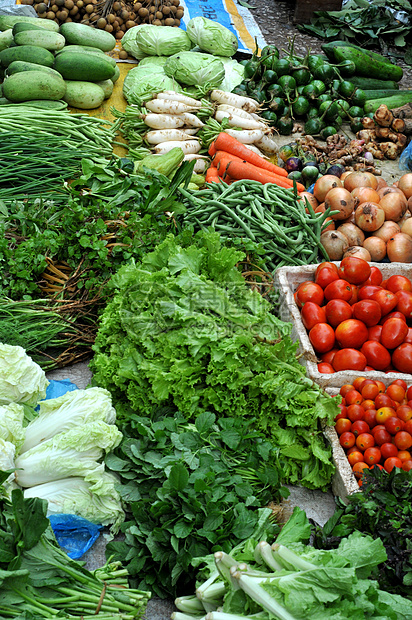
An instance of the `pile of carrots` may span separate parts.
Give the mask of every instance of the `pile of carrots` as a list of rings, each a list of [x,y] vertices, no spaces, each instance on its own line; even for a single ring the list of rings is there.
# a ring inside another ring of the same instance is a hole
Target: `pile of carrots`
[[[295,183],[298,193],[306,190],[302,184],[287,178],[287,171],[260,156],[249,149],[235,138],[222,131],[211,144],[209,148],[209,154],[212,158],[212,163],[206,173],[206,183],[221,182],[231,183],[236,180],[248,179],[257,181],[263,184],[270,183],[276,184],[281,187],[291,189]]]

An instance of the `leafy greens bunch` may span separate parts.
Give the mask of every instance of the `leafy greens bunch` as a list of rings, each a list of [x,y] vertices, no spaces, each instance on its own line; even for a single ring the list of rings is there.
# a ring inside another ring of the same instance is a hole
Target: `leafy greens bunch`
[[[230,550],[233,545],[250,537],[258,524],[260,515],[259,508],[272,500],[279,500],[282,495],[288,495],[287,489],[281,487],[282,472],[278,458],[278,450],[247,422],[238,417],[219,417],[209,412],[200,413],[193,424],[177,413],[174,417],[167,410],[158,413],[154,420],[133,415],[127,428],[128,438],[123,441],[120,447],[106,457],[106,466],[121,478],[122,485],[117,487],[128,507],[130,519],[120,526],[125,535],[125,541],[115,541],[108,544],[107,555],[124,562],[139,588],[153,590],[161,596],[175,593],[176,586],[191,583],[193,579],[192,559],[210,553],[216,549]]]
[[[128,421],[133,414],[152,416],[158,407],[170,406],[188,419],[195,418],[204,411],[210,411],[219,416],[230,414],[250,421],[279,447],[286,480],[313,488],[325,488],[334,473],[330,449],[326,447],[319,423],[320,418],[332,422],[338,410],[336,402],[306,377],[304,368],[296,360],[296,344],[290,339],[291,325],[281,321],[272,314],[272,306],[257,292],[249,289],[236,265],[245,256],[241,251],[222,245],[219,234],[213,231],[201,231],[194,236],[187,230],[178,239],[169,235],[158,247],[139,262],[131,262],[120,269],[112,280],[116,293],[104,311],[94,347],[95,355],[91,363],[95,383],[111,391],[119,423]]]
[[[389,592],[402,595],[411,599],[412,567],[412,478],[409,472],[394,468],[390,473],[375,467],[363,474],[363,484],[359,492],[349,496],[347,506],[337,497],[337,509],[327,523],[316,531],[315,543],[325,548],[334,548],[341,539],[355,531],[361,531],[382,540],[388,557],[379,567],[378,579],[381,588]]]
[[[0,617],[6,619],[31,620],[50,619],[56,617],[71,620],[81,617],[85,620],[134,620],[143,617],[151,592],[133,590],[128,587],[127,581],[120,576],[125,574],[116,563],[108,564],[94,574],[83,568],[82,564],[70,559],[56,542],[50,523],[46,516],[47,502],[37,498],[25,499],[21,490],[15,488],[11,495],[11,500],[0,498]],[[0,485],[7,477],[8,473],[0,472]]]

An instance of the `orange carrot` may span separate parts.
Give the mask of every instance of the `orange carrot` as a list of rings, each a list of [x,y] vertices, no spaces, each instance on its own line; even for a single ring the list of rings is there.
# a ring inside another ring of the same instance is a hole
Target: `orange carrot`
[[[212,165],[217,166],[219,166],[218,165],[222,158],[225,159],[233,160],[244,161],[242,158],[232,155],[225,151],[220,150],[216,150],[216,152],[214,156],[213,154],[212,161]]]
[[[206,183],[215,182],[221,182],[221,180],[218,174],[217,168],[213,166],[211,166],[206,170],[205,181]]]
[[[234,160],[229,160],[222,158],[218,165],[219,176],[225,173],[230,175],[234,180],[249,179],[258,181],[264,184],[269,183],[273,183],[285,188],[290,189],[293,185],[293,181],[277,175],[246,162],[241,162]],[[305,189],[303,185],[297,182],[297,187],[298,191],[304,191]]]
[[[235,138],[224,132],[221,132],[213,143],[213,147],[216,151],[223,150],[242,159],[255,166],[267,170],[276,174],[279,176],[287,177],[287,171],[271,162],[266,160],[250,150]]]
[[[209,155],[212,156],[216,153],[215,143],[213,140],[210,145],[208,151]]]

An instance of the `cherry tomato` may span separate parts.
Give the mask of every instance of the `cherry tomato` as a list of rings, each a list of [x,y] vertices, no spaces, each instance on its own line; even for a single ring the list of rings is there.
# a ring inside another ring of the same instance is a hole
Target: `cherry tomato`
[[[380,462],[381,458],[381,453],[378,447],[372,447],[366,449],[363,456],[364,456],[364,462],[365,462],[369,465],[374,465]]]
[[[408,401],[412,399],[412,384],[407,390],[407,399]]]
[[[412,435],[406,431],[401,430],[395,434],[394,441],[395,446],[400,450],[407,450],[412,447]]]
[[[403,462],[407,460],[411,460],[412,458],[412,457],[411,453],[407,450],[399,450],[397,457]]]
[[[339,324],[336,328],[335,333],[336,340],[341,348],[353,348],[358,349],[367,341],[368,335],[368,329],[362,321],[355,319],[348,319]]]
[[[320,306],[322,304],[324,297],[324,293],[322,288],[317,284],[311,281],[306,281],[300,284],[296,292],[296,302],[299,308],[302,308],[305,303],[309,301],[316,303]]]
[[[315,277],[319,272],[319,271],[325,268],[331,269],[337,273],[338,273],[338,268],[336,264],[332,262],[324,261],[318,265],[315,271]]]
[[[372,409],[376,409],[375,408],[374,400],[370,399],[365,399],[361,404],[365,411]]]
[[[352,308],[348,302],[341,299],[333,299],[326,304],[325,309],[326,321],[333,327],[337,327],[341,323],[346,320],[352,318]]]
[[[348,392],[354,389],[354,386],[351,384],[344,384],[340,389],[339,394],[344,398]],[[412,386],[411,389],[411,399],[412,397]]]
[[[361,352],[365,355],[368,365],[372,366],[375,370],[383,370],[387,367],[391,360],[390,354],[384,346],[378,342],[370,340],[368,340],[361,346]]]
[[[392,457],[396,457],[398,453],[398,449],[396,447],[393,443],[388,442],[388,443],[381,444],[380,448],[383,460],[384,459]]]
[[[386,389],[386,388],[385,384],[381,381],[380,380],[376,380],[375,382],[378,386],[380,391],[380,393],[385,393]]]
[[[324,353],[330,350],[334,347],[335,343],[335,335],[334,331],[332,327],[326,323],[317,323],[309,332],[309,338],[316,353]]]
[[[331,374],[335,373],[335,371],[330,363],[322,362],[320,362],[317,366],[317,370],[322,374]]]
[[[407,404],[402,404],[404,405],[400,405],[396,411],[398,418],[404,422],[407,422],[412,419],[412,408],[411,406]]]
[[[412,436],[412,420],[407,420],[409,421],[405,422],[403,430],[410,433]]]
[[[363,433],[370,433],[370,428],[368,424],[363,420],[355,420],[357,421],[353,422],[350,430],[355,436],[356,437]]]
[[[359,300],[367,299],[371,299],[373,295],[377,292],[381,290],[385,290],[380,286],[376,285],[367,285],[359,287],[358,296]]]
[[[352,468],[356,463],[363,462],[364,462],[364,458],[363,453],[357,450],[356,450],[347,456],[349,463]]]
[[[410,471],[412,468],[412,460],[405,460],[407,461],[402,461],[402,469],[405,471]]]
[[[366,299],[358,302],[353,305],[353,318],[357,319],[363,322],[367,327],[371,327],[377,325],[381,317],[381,309],[379,303],[371,299]]]
[[[343,370],[350,370],[363,371],[366,365],[367,361],[365,356],[362,352],[352,348],[345,348],[340,350],[336,353],[332,364],[336,372]]]
[[[340,277],[348,282],[352,284],[358,284],[362,283],[370,277],[371,273],[371,269],[369,263],[362,259],[355,257],[346,257],[340,263],[338,271]]]
[[[403,385],[399,385],[398,383],[392,382],[388,387],[386,391],[386,394],[396,402],[394,403],[400,403],[404,400],[405,396],[406,393],[404,388]]]
[[[342,279],[338,279],[333,282],[326,287],[324,291],[324,296],[327,301],[334,299],[341,299],[348,302],[352,296],[352,289],[350,284],[346,281]]]
[[[368,341],[373,341],[380,342],[380,338],[382,330],[382,326],[380,325],[375,325],[375,326],[368,328]]]
[[[379,389],[375,382],[369,382],[371,383],[366,383],[362,386],[361,393],[363,397],[365,400],[364,402],[369,400],[373,407],[374,407],[374,399],[379,393]],[[365,410],[364,404],[363,402],[362,405]]]
[[[363,399],[361,393],[354,389],[349,391],[346,394],[345,401],[346,399],[347,406],[350,406],[354,404],[360,405],[362,403]]]
[[[364,376],[359,376],[353,381],[353,385],[356,390],[360,392],[361,392],[362,388],[365,383],[366,379]]]
[[[365,411],[364,420],[368,425],[370,429],[374,428],[376,424],[376,410],[374,409],[369,409]]]
[[[356,439],[354,434],[350,432],[344,432],[339,438],[340,443],[345,449],[353,447],[355,445],[355,441]]]
[[[391,435],[394,435],[403,429],[403,422],[398,418],[396,416],[392,416],[385,420],[384,425],[386,429]]]
[[[393,317],[389,319],[384,323],[382,327],[381,340],[381,344],[388,349],[394,349],[399,346],[403,342],[406,335],[408,331],[408,327],[406,323],[402,319]]]
[[[359,479],[362,477],[363,472],[365,469],[369,469],[369,466],[364,462],[357,462],[352,468],[352,470],[356,478]],[[361,482],[361,480],[358,481]]]
[[[301,310],[301,319],[303,324],[308,331],[318,323],[327,323],[325,309],[316,303],[309,301],[307,301],[303,306]]]
[[[399,371],[406,374],[412,374],[412,344],[408,343],[402,343],[393,351],[392,356],[392,363],[395,368]]]
[[[371,298],[376,301],[377,301],[381,308],[381,311],[383,316],[387,314],[393,310],[397,306],[398,302],[397,296],[393,293],[384,289],[382,289],[377,291],[373,294]]]
[[[340,435],[351,430],[352,422],[347,418],[341,418],[335,422],[335,429],[338,435]]]
[[[395,467],[402,468],[402,462],[399,458],[395,457],[390,457],[385,460],[384,464],[384,468],[389,474]]]
[[[379,322],[380,325],[383,325],[388,319],[393,318],[398,318],[402,320],[406,323],[406,319],[404,315],[400,312],[396,311],[394,311],[382,317],[381,318]]]
[[[370,433],[362,433],[356,437],[356,441],[355,442],[360,451],[364,452],[367,448],[372,448],[375,444],[375,440],[372,434]]]
[[[369,277],[366,281],[362,283],[362,286],[375,285],[381,285],[383,278],[382,274],[379,268],[373,265],[371,265],[371,273]]]
[[[361,405],[357,404],[352,404],[347,407],[347,417],[353,422],[360,420],[363,420],[365,411]]]
[[[391,275],[387,280],[386,285],[386,289],[394,293],[402,290],[412,292],[412,284],[410,280],[406,277],[401,275]]]
[[[391,441],[391,436],[389,432],[383,427],[374,433],[373,434],[375,441],[375,443],[379,446],[380,446],[386,443],[390,443]]]
[[[319,285],[323,290],[332,282],[339,279],[339,274],[331,269],[325,268],[321,269],[315,277],[315,283]]]

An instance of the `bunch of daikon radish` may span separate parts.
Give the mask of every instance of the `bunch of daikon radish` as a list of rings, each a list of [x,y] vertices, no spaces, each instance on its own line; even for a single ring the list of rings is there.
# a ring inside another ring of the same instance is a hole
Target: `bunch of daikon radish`
[[[141,114],[142,119],[149,129],[143,137],[154,153],[161,154],[165,153],[176,147],[180,147],[185,155],[184,160],[195,160],[194,173],[204,173],[211,159],[206,155],[199,154],[202,148],[202,142],[197,133],[206,125],[197,114],[202,107],[202,102],[186,95],[170,91],[165,91],[157,94],[152,100],[144,102],[147,113]],[[258,114],[260,104],[253,99],[219,90],[211,90],[210,97],[214,119],[220,123],[226,118],[224,131],[263,157],[275,154],[278,150],[273,131]]]

